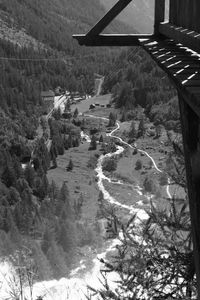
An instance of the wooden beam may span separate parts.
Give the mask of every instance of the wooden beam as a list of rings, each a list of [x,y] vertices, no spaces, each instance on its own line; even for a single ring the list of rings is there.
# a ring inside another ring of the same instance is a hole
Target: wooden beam
[[[102,35],[93,36],[91,37],[87,35],[73,35],[73,39],[74,37],[78,41],[80,45],[91,46],[139,46],[140,44],[140,40],[149,39],[149,38],[153,38],[153,35],[149,34],[144,35],[142,34],[100,34]]]
[[[159,31],[160,33],[168,38],[173,39],[176,43],[180,43],[189,48],[195,51],[199,52],[200,46],[200,33],[180,27],[177,26],[169,23],[163,23],[159,25]]]
[[[119,0],[108,12],[101,20],[97,22],[97,23],[87,34],[87,36],[91,36],[90,37],[98,35],[106,28],[119,13],[133,0]]]
[[[198,299],[200,299],[200,216],[200,166],[200,157],[199,140],[199,136],[200,120],[196,114],[189,106],[185,101],[185,98],[181,92],[179,92],[179,101],[182,130],[184,150],[185,162],[187,182],[188,189],[189,201],[191,220],[192,230],[194,249],[194,260],[196,272],[197,279]]]
[[[155,35],[159,35],[159,25],[162,21],[163,23],[165,19],[165,0],[155,0],[155,5],[154,22],[154,33]]]

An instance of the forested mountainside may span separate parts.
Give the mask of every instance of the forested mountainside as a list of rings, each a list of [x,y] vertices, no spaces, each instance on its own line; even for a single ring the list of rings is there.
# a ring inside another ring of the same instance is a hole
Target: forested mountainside
[[[63,153],[64,150],[77,145],[80,140],[80,129],[72,124],[65,126],[59,120],[49,123],[52,146],[49,155],[45,142],[45,138],[38,134],[39,117],[41,113],[41,103],[40,94],[42,90],[54,89],[58,85],[65,89],[82,93],[91,93],[94,85],[94,72],[104,74],[105,70],[110,68],[119,49],[92,49],[81,47],[70,37],[74,33],[87,31],[102,15],[104,11],[98,1],[82,0],[48,0],[44,1],[14,0],[1,0],[0,5],[0,120],[1,127],[0,132],[0,256],[11,255],[15,249],[25,246],[30,250],[36,266],[39,266],[38,274],[40,278],[48,278],[52,276],[60,276],[67,273],[67,260],[70,266],[69,258],[75,242],[84,243],[85,236],[79,227],[78,233],[74,235],[73,221],[77,216],[70,211],[77,207],[78,203],[70,204],[70,197],[66,183],[60,189],[53,183],[48,183],[46,174],[52,160],[56,165],[55,156]],[[115,21],[111,27],[112,31],[123,31],[127,26]],[[24,171],[22,167],[22,162],[29,161],[32,156],[34,167],[30,163]],[[47,124],[42,123],[44,131]],[[84,232],[87,236],[87,225]],[[77,234],[84,238],[77,238]]]
[[[139,105],[144,108],[147,116],[156,125],[163,125],[166,129],[171,130],[180,131],[179,109],[178,104],[178,99],[174,88],[167,76],[141,48],[128,48],[130,49],[123,50],[118,58],[117,58],[113,67],[105,77],[104,88],[104,92],[113,92],[113,99],[116,108],[120,108],[122,112],[122,120],[128,120],[134,116],[134,108]]]
[[[133,26],[138,33],[152,33],[153,31],[153,26],[154,6],[154,1],[150,0],[136,0],[131,2],[117,18],[118,19],[131,26]],[[100,1],[106,9],[110,9],[117,1],[118,0],[100,0]]]
[[[84,92],[91,92],[93,87],[94,72],[101,74],[105,68],[109,67],[109,63],[112,59],[110,53],[107,49],[88,49],[79,47],[76,41],[71,38],[72,34],[78,32],[86,32],[102,15],[105,12],[97,0],[91,5],[90,1],[36,1],[32,2],[24,0],[25,1],[9,0],[7,1],[3,0],[0,4],[0,18],[1,26],[0,30],[1,46],[1,56],[5,57],[23,59],[32,59],[36,61],[23,61],[1,60],[1,66],[4,71],[4,81],[1,85],[6,91],[5,99],[12,97],[9,93],[7,88],[16,89],[16,93],[23,91],[24,97],[30,98],[30,94],[24,86],[24,81],[27,81],[33,88],[36,94],[39,90],[44,89],[55,88],[58,84],[63,87],[74,90],[80,90],[84,84]],[[115,22],[110,29],[113,31],[123,31],[124,26],[128,30],[125,25]],[[38,102],[40,97],[32,94],[32,101]],[[51,59],[45,63],[34,59],[45,58]],[[58,61],[51,61],[52,57],[58,59]],[[39,81],[39,89],[37,87]]]
[[[94,73],[98,73],[106,76],[104,87],[104,92],[112,91],[116,107],[120,108],[124,119],[132,117],[136,104],[144,107],[148,115],[155,122],[158,118],[175,123],[168,123],[169,128],[177,124],[177,101],[172,98],[176,95],[166,78],[143,51],[130,49],[126,50],[105,48],[100,49],[80,47],[72,38],[71,34],[85,32],[104,14],[104,10],[98,1],[84,0],[48,0],[44,1],[14,0],[1,0],[0,5],[0,122],[1,126],[0,131],[0,256],[12,255],[15,250],[21,247],[25,252],[29,249],[40,279],[44,278],[66,276],[73,259],[75,247],[87,244],[96,237],[96,232],[86,224],[82,226],[79,222],[79,217],[83,200],[81,194],[77,201],[72,201],[67,184],[63,183],[59,188],[54,182],[47,182],[47,171],[51,168],[56,168],[56,155],[62,155],[67,149],[79,146],[81,129],[85,127],[84,120],[76,120],[76,116],[68,124],[60,119],[59,110],[48,123],[41,117],[40,124],[42,128],[43,136],[38,133],[39,119],[41,112],[41,105],[40,92],[44,90],[53,89],[59,86],[70,91],[78,91],[82,93],[92,93],[94,82]],[[134,30],[119,22],[113,22],[109,28],[109,32],[129,32]],[[88,163],[94,168],[98,157],[93,157]],[[47,150],[46,139],[51,138],[50,154]],[[23,169],[21,163],[29,161],[33,162]],[[73,164],[69,162],[67,169],[73,168]],[[161,112],[167,116],[161,117]]]

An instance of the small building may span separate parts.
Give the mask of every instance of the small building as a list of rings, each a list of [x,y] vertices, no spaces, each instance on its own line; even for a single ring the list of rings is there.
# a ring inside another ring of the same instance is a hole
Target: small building
[[[42,101],[44,109],[44,113],[48,113],[52,108],[53,110],[54,104],[55,93],[51,90],[48,91],[42,91],[41,94]]]
[[[90,109],[94,109],[95,108],[95,104],[91,104],[89,108]]]

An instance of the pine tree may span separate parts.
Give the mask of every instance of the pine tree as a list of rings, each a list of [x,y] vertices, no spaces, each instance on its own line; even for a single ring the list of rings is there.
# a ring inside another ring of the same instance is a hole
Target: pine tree
[[[129,133],[129,137],[135,139],[137,135],[135,122],[133,121],[132,120],[131,127]]]
[[[78,109],[79,108],[76,108],[73,115],[74,118],[77,118],[78,114],[79,114]]]
[[[68,140],[66,137],[65,133],[64,136],[63,141],[65,150],[68,150],[69,149],[69,145]]]
[[[68,139],[68,145],[70,149],[73,145],[73,140],[72,135],[70,132]]]
[[[136,170],[140,170],[142,167],[142,161],[138,159],[136,162],[135,167]]]
[[[25,169],[24,174],[25,178],[29,184],[30,187],[33,187],[34,180],[35,176],[35,172],[31,165],[29,164]]]
[[[73,163],[72,159],[70,159],[70,160],[67,167],[66,166],[67,171],[72,171],[74,166]]]
[[[101,135],[99,139],[99,143],[103,143],[103,136]]]
[[[81,218],[82,210],[82,208],[84,200],[82,192],[80,196],[76,201],[75,199],[74,206],[74,210],[76,219],[80,219]]]
[[[57,107],[59,108],[55,110],[53,114],[53,115],[56,120],[60,120],[62,115],[60,107]]]
[[[16,185],[17,177],[15,173],[15,171],[12,164],[10,163],[8,163],[6,168],[3,173],[2,177],[2,181],[7,187],[14,186]]]
[[[73,220],[74,218],[74,212],[71,203],[71,199],[70,197],[68,188],[65,182],[64,182],[60,190],[57,198],[56,207],[56,214],[60,219],[67,220]]]
[[[109,122],[108,127],[111,127],[115,126],[116,120],[117,119],[116,114],[115,114],[112,112],[110,112],[109,117]]]
[[[125,111],[123,111],[120,121],[123,122],[127,121],[126,120],[126,115]]]
[[[55,182],[54,183],[53,179],[49,187],[49,193],[50,199],[51,199],[54,204],[58,196],[59,192],[59,190]]]
[[[88,150],[96,150],[97,147],[96,138],[93,134],[92,136],[89,148]]]
[[[71,111],[70,105],[70,101],[69,98],[65,104],[65,108],[64,111],[66,112]]]
[[[143,137],[145,133],[144,120],[144,118],[141,118],[138,128],[138,138]]]

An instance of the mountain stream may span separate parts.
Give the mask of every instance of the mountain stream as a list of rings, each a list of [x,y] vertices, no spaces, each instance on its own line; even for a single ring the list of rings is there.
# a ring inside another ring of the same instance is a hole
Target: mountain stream
[[[100,259],[106,258],[106,254],[115,249],[116,245],[121,243],[120,239],[116,238],[107,243],[105,243],[106,247],[105,251],[97,255],[95,259],[93,259],[93,265],[92,269],[88,269],[83,260],[80,261],[79,267],[71,271],[70,278],[63,278],[59,280],[44,281],[34,284],[32,298],[28,287],[23,293],[27,296],[20,300],[34,300],[38,299],[47,300],[86,300],[87,290],[87,284],[97,289],[102,287],[99,279],[102,279],[100,271],[102,266]],[[115,184],[123,184],[120,180],[114,182],[103,173],[102,164],[105,158],[118,155],[124,151],[123,146],[117,146],[116,152],[100,156],[95,170],[97,174],[98,182],[97,182],[99,189],[103,194],[105,200],[119,207],[127,210],[129,215],[136,214],[136,221],[139,225],[142,220],[148,219],[147,213],[142,209],[136,208],[132,205],[128,205],[122,204],[109,194],[109,193],[105,188],[103,182],[105,180]],[[12,266],[7,262],[0,263],[0,299],[12,299],[10,296],[10,280],[15,272]],[[135,148],[133,146],[127,143],[113,134],[120,128],[120,124],[118,121],[115,129],[107,135],[118,140],[123,144],[131,148]],[[118,275],[115,273],[110,273],[108,279],[109,284],[113,289],[117,288],[117,284],[113,282],[118,279]],[[162,172],[157,166],[153,158],[145,151],[137,149],[141,152],[148,156],[152,161],[154,167],[158,172]],[[139,186],[133,187],[139,195],[143,195]],[[81,135],[88,142],[90,142],[90,138],[82,132]],[[85,115],[92,118],[100,118],[107,121],[109,119],[90,115]],[[171,196],[168,183],[166,189],[169,199]],[[121,231],[119,234],[121,239],[124,237]],[[43,298],[36,298],[40,296]]]

